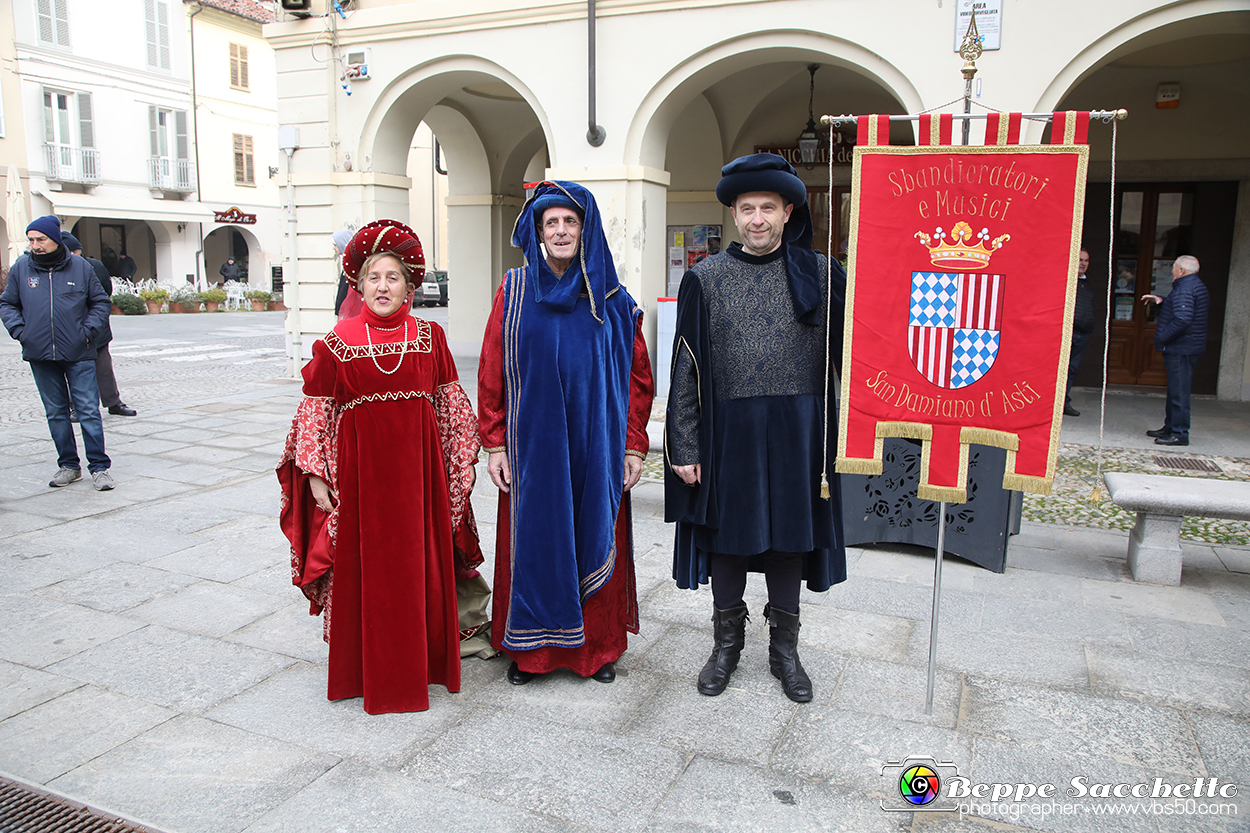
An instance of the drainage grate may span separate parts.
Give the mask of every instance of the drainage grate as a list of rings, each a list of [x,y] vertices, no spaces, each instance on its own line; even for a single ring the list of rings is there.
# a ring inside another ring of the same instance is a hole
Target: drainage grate
[[[1215,473],[1222,473],[1222,469],[1212,461],[1185,457],[1161,456],[1154,456],[1155,465],[1166,468],[1210,472]]]
[[[33,784],[0,775],[0,831],[7,833],[106,833],[161,833],[155,829],[124,819],[113,813],[106,813]]]

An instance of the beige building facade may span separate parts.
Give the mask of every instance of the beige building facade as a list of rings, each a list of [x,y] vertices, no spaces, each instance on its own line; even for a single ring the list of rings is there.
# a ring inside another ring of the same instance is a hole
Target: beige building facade
[[[267,175],[277,162],[275,71],[272,52],[262,35],[262,23],[272,19],[272,5],[254,0],[121,0],[105,4],[87,0],[15,0],[4,5],[5,26],[11,26],[13,59],[5,62],[0,81],[10,125],[0,147],[7,159],[18,155],[9,140],[23,144],[24,158],[19,167],[31,217],[54,213],[81,241],[87,254],[102,259],[113,274],[174,285],[186,282],[200,284],[214,277],[228,247],[243,260],[254,286],[269,288],[271,268],[281,264],[278,187]],[[236,43],[250,48],[251,86],[232,83],[229,50]],[[231,137],[248,136],[245,164],[238,167]]]
[[[264,31],[276,54],[279,122],[299,132],[288,170],[295,209],[289,228],[292,371],[308,357],[312,341],[330,329],[337,268],[330,256],[330,234],[381,217],[412,220],[412,207],[428,198],[428,171],[410,162],[414,136],[423,123],[437,136],[446,175],[444,263],[452,292],[449,339],[466,351],[480,341],[495,286],[520,256],[508,243],[528,182],[545,178],[578,180],[597,194],[621,276],[648,315],[648,337],[663,362],[669,346],[656,343],[655,312],[697,243],[719,226],[724,244],[735,237],[731,219],[713,195],[722,164],[763,147],[791,153],[813,107],[814,114],[918,113],[953,103],[964,93],[956,34],[965,0],[889,0],[879,3],[798,0],[689,2],[604,0],[596,5],[594,91],[589,90],[587,4],[529,4],[513,0],[463,0],[457,3],[354,0],[340,17],[322,0],[312,0],[306,19],[283,13]],[[1091,127],[1092,160],[1085,232],[1102,288],[1130,273],[1138,296],[1178,254],[1196,253],[1213,296],[1212,341],[1195,387],[1226,399],[1250,398],[1250,118],[1238,104],[1250,96],[1250,5],[1243,0],[1110,0],[1104,3],[993,1],[977,5],[998,22],[999,44],[979,59],[973,107],[1025,112],[1126,108],[1131,116],[1117,127],[1115,193],[1111,189],[1112,126]],[[1112,383],[1149,386],[1163,384],[1150,347],[1151,323],[1134,309],[1112,325]],[[837,249],[846,231],[842,208],[849,189],[848,134],[833,137],[832,211],[821,207],[822,236],[831,225]],[[828,168],[798,166],[816,206],[830,204]],[[1164,88],[1179,91],[1179,106],[1158,108]],[[603,141],[589,141],[591,97]],[[909,124],[892,129],[894,143],[914,142]],[[1033,122],[1024,140],[1040,141],[1048,128]]]

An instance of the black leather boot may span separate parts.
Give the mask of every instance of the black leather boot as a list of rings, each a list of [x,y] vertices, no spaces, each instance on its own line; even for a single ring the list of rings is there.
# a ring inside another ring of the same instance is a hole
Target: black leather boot
[[[813,698],[812,684],[797,655],[797,641],[800,624],[798,615],[772,608],[766,606],[766,614],[770,628],[769,664],[772,675],[779,679],[788,698],[796,702],[810,702]]]
[[[714,608],[712,620],[714,624],[714,648],[707,662],[698,676],[698,693],[708,696],[716,696],[723,692],[729,681],[732,672],[736,669],[744,643],[745,622],[749,619],[747,605],[741,602],[725,610]]]

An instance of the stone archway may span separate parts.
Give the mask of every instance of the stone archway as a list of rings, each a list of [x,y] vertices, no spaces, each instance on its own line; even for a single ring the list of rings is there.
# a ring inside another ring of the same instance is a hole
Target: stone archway
[[[208,232],[203,239],[201,267],[204,271],[205,281],[210,284],[221,282],[219,271],[227,257],[234,256],[246,276],[246,282],[257,288],[269,289],[270,277],[265,271],[266,259],[262,245],[254,232],[245,225],[219,225]],[[231,242],[232,235],[238,235],[241,241]]]
[[[717,224],[728,234],[733,222],[713,194],[721,165],[739,155],[753,152],[755,145],[793,144],[806,119],[809,78],[807,64],[821,65],[816,106],[821,107],[820,88],[850,90],[854,94],[837,99],[837,112],[911,112],[922,108],[921,94],[900,70],[857,44],[814,32],[789,30],[753,33],[723,41],[672,68],[643,99],[626,137],[626,163],[669,171],[671,184],[638,183],[649,211],[644,211],[646,240],[656,242],[644,251],[641,286],[635,289],[643,300],[668,295],[667,227],[670,211],[679,224]]]
[[[1107,276],[1116,275],[1107,376],[1112,383],[1163,386],[1162,362],[1153,345],[1153,324],[1134,298],[1149,290],[1166,295],[1172,257],[1194,253],[1202,263],[1201,276],[1209,291],[1208,343],[1194,378],[1194,391],[1234,400],[1250,397],[1245,371],[1250,362],[1250,180],[1245,163],[1245,137],[1250,131],[1250,115],[1230,103],[1250,98],[1250,9],[1231,9],[1228,4],[1198,0],[1165,8],[1131,21],[1089,44],[1052,80],[1039,105],[1039,110],[1127,108],[1130,118],[1119,128],[1116,144],[1116,194],[1111,193],[1111,143],[1105,126],[1100,139],[1091,129],[1090,179],[1086,201],[1086,242],[1094,256],[1089,275],[1105,295]],[[1160,81],[1180,84],[1181,97],[1177,108],[1155,108],[1154,95]],[[1084,361],[1076,384],[1098,386],[1102,379],[1102,364]],[[1117,221],[1113,261],[1109,263],[1108,217],[1114,199]],[[1104,351],[1099,331],[1087,349],[1100,356]],[[1127,222],[1142,233],[1134,244],[1124,218],[1138,215]],[[1165,228],[1168,242],[1150,243]]]
[[[415,68],[397,79],[378,96],[362,129],[358,153],[368,173],[406,175],[408,153],[416,127],[424,121],[438,138],[447,166],[448,267],[450,291],[456,299],[450,306],[448,336],[454,347],[467,350],[481,341],[494,289],[504,269],[515,264],[509,245],[512,224],[524,198],[523,176],[527,162],[549,144],[550,129],[533,95],[520,81],[497,65],[478,58],[458,56]],[[390,202],[379,193],[374,205]]]

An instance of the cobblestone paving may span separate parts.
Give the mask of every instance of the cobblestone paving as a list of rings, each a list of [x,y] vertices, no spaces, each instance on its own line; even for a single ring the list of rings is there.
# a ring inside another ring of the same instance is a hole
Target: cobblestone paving
[[[1135,522],[1135,516],[1121,509],[1110,501],[1097,471],[1096,447],[1065,443],[1061,448],[1053,493],[1049,496],[1025,495],[1023,514],[1025,520],[1063,525],[1105,529],[1130,530]],[[1240,481],[1250,480],[1250,460],[1236,458],[1191,455],[1118,448],[1104,448],[1102,472],[1110,471],[1191,476]],[[1250,546],[1250,522],[1207,518],[1184,518],[1180,537],[1187,540],[1217,545]],[[1159,466],[1153,461],[1156,454],[1160,456],[1184,456],[1211,461],[1223,469],[1222,473],[1178,470]],[[663,453],[653,450],[644,465],[643,480],[657,483],[663,480]],[[1095,483],[1099,484],[1101,500],[1096,506],[1091,500]]]
[[[1053,493],[1049,496],[1025,495],[1023,519],[1039,522],[1107,529],[1130,530],[1135,522],[1135,515],[1124,511],[1110,501],[1097,470],[1097,447],[1065,443],[1061,447]],[[1250,481],[1250,459],[1182,454],[1119,448],[1104,448],[1102,472],[1111,471],[1201,477],[1234,481]],[[1250,545],[1250,523],[1208,518],[1184,518],[1180,533],[1183,539],[1217,545]],[[1154,459],[1156,455],[1162,457],[1187,457],[1213,462],[1222,469],[1221,473],[1179,470],[1159,466]],[[1091,500],[1096,483],[1101,500],[1096,504]]]
[[[280,331],[257,335],[255,325],[243,313],[235,314],[210,314],[219,324],[213,338],[192,336],[177,340],[137,339],[115,339],[110,349],[123,401],[142,412],[152,408],[186,400],[189,392],[194,396],[211,397],[231,395],[263,381],[283,377],[285,373],[284,336]],[[6,404],[0,410],[0,425],[6,426],[42,422],[45,418],[42,404],[27,364],[20,360],[20,346],[0,331],[0,396]]]

